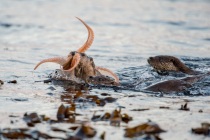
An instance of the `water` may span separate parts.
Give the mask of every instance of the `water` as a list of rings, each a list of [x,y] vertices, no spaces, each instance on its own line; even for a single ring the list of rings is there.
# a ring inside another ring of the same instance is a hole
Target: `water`
[[[65,90],[61,87],[34,81],[44,80],[54,69],[59,68],[59,65],[47,63],[40,66],[35,72],[33,69],[37,62],[43,59],[56,56],[65,56],[71,51],[77,50],[86,41],[87,33],[85,27],[74,17],[77,16],[84,20],[95,31],[95,39],[93,44],[86,54],[93,57],[96,65],[105,67],[110,69],[117,73],[122,81],[131,81],[139,86],[135,87],[138,91],[137,93],[132,90],[120,91],[116,93],[112,90],[106,90],[94,89],[88,92],[92,93],[99,92],[107,92],[116,96],[120,99],[114,104],[107,105],[105,109],[109,109],[121,105],[128,106],[132,101],[137,106],[141,106],[145,104],[150,107],[155,108],[149,103],[154,103],[157,105],[169,105],[174,107],[173,103],[169,103],[167,98],[148,97],[145,93],[139,92],[141,88],[146,86],[142,80],[152,77],[154,73],[148,65],[146,60],[149,56],[162,55],[172,55],[178,57],[190,67],[199,71],[205,72],[210,71],[210,55],[210,1],[206,0],[165,0],[159,1],[155,0],[145,1],[133,0],[129,1],[123,0],[111,0],[101,1],[93,0],[89,1],[81,0],[65,0],[61,1],[55,0],[36,1],[18,0],[1,0],[0,3],[0,71],[0,79],[5,81],[4,85],[0,87],[0,113],[8,112],[17,113],[22,113],[28,111],[34,111],[53,115],[61,102],[60,95]],[[200,96],[192,99],[198,101],[192,105],[195,108],[202,108],[207,112],[202,116],[195,114],[194,121],[198,123],[182,125],[177,128],[173,134],[170,130],[173,125],[170,120],[162,116],[157,109],[149,114],[159,115],[159,119],[148,115],[144,112],[144,120],[151,118],[169,129],[168,133],[161,135],[164,138],[169,138],[170,133],[175,136],[181,133],[181,137],[191,139],[191,134],[178,131],[179,128],[187,130],[205,120],[207,120],[210,110],[206,105],[210,99],[208,95],[204,98]],[[141,95],[140,99],[133,100],[129,98],[122,98],[128,94],[137,94]],[[192,98],[190,97],[181,97],[181,99],[169,99],[173,102],[183,102],[185,98]],[[8,84],[7,81],[17,79],[18,84]],[[174,117],[168,112],[168,117],[174,119],[180,116],[178,115]],[[20,102],[13,100],[17,98],[28,100]],[[133,113],[139,121],[142,122],[142,117],[137,117],[138,114]],[[165,78],[153,79],[152,83]],[[54,86],[56,90],[49,89],[50,86]],[[84,112],[88,115],[88,110],[93,108],[89,108]],[[139,100],[144,100],[144,103],[139,103]],[[205,78],[206,84],[210,81]],[[185,119],[179,119],[181,123]],[[201,117],[196,120],[196,116]],[[133,124],[139,122],[135,120]],[[116,137],[120,135],[112,134]],[[201,92],[206,92],[207,90]]]

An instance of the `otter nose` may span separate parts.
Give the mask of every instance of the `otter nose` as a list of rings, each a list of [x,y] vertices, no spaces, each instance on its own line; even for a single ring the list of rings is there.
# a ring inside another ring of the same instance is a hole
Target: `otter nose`
[[[150,57],[147,59],[148,63],[153,60],[153,57]]]
[[[149,57],[148,61],[149,60],[152,60],[153,58],[154,57]]]

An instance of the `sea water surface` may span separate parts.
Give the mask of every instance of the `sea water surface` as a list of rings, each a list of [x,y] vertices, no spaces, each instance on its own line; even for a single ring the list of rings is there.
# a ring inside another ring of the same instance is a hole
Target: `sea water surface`
[[[5,82],[0,88],[0,113],[21,113],[34,111],[52,115],[56,113],[56,109],[62,103],[60,95],[65,91],[62,87],[35,81],[40,81],[45,79],[51,73],[60,67],[56,64],[48,63],[42,65],[35,71],[33,71],[34,66],[42,59],[58,56],[66,56],[70,51],[74,51],[81,47],[86,40],[88,34],[86,29],[82,23],[75,18],[75,16],[82,19],[94,30],[95,36],[94,42],[86,54],[94,59],[96,65],[108,68],[117,73],[121,80],[134,84],[133,89],[115,92],[114,90],[100,89],[93,89],[89,91],[91,94],[107,92],[119,99],[116,103],[106,105],[105,108],[111,110],[119,106],[125,106],[128,112],[130,108],[149,107],[155,109],[149,112],[144,112],[140,117],[138,112],[131,113],[136,119],[130,124],[135,125],[148,119],[152,119],[167,129],[167,133],[161,134],[161,137],[168,139],[172,135],[176,138],[179,134],[182,139],[202,139],[203,137],[192,137],[190,131],[192,127],[198,126],[201,122],[209,120],[210,110],[209,103],[210,101],[209,78],[205,79],[206,83],[205,90],[196,89],[192,94],[200,93],[206,96],[198,96],[194,97],[184,96],[180,97],[176,96],[164,98],[151,97],[140,91],[145,86],[141,79],[154,77],[155,72],[151,72],[152,68],[147,63],[147,58],[151,56],[162,55],[172,55],[178,57],[191,68],[205,73],[210,71],[210,0],[128,0],[109,0],[103,1],[91,0],[87,1],[83,0],[79,0],[75,1],[71,0],[35,0],[31,1],[25,0],[0,0],[0,79]],[[168,114],[155,108],[160,105],[168,105],[174,108],[178,107],[186,98],[193,102],[192,105],[196,112],[193,116],[189,114],[177,113],[174,109]],[[107,137],[114,138],[123,138],[123,129],[117,130],[108,127],[110,130]],[[88,107],[79,110],[87,115],[91,116],[90,109],[101,109],[98,107]],[[141,97],[132,99],[123,96],[133,94],[138,95]],[[204,109],[207,113],[198,114],[196,109]],[[6,82],[11,80],[17,80],[17,84],[10,84]],[[160,77],[152,82],[157,82],[165,79]],[[194,121],[191,123],[187,123],[189,116]],[[118,133],[111,133],[113,131],[120,132]],[[98,127],[101,131],[104,128]],[[177,125],[177,129],[173,128]]]

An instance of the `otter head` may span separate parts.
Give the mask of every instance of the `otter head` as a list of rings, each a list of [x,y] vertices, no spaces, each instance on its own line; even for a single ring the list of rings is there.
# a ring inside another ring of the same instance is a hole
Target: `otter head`
[[[150,65],[156,70],[165,71],[179,71],[179,69],[175,63],[175,62],[178,63],[183,63],[176,58],[172,56],[156,56],[154,57],[149,57],[149,59],[147,60]]]
[[[115,82],[116,81],[112,78],[108,76],[101,75],[99,76],[89,76],[89,79],[88,77],[87,82],[95,85],[105,85],[114,86],[118,86],[119,84]]]

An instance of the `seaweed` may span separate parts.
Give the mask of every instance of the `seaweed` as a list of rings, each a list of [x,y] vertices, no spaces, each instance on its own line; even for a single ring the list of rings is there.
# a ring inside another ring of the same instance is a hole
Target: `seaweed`
[[[179,110],[189,111],[191,109],[187,107],[187,103],[183,104],[185,105],[181,105],[181,108]]]
[[[7,82],[8,83],[18,84],[17,83],[17,81],[16,80],[12,80]]]
[[[192,133],[198,134],[201,135],[209,136],[210,138],[210,123],[204,122],[205,123],[201,123],[201,127],[195,128],[193,128],[191,129]]]
[[[128,128],[125,129],[125,133],[124,136],[127,137],[131,138],[145,135],[152,135],[156,137],[157,135],[158,134],[163,132],[167,132],[166,131],[160,128],[159,125],[156,124],[156,123],[149,121],[149,122],[138,125],[134,127]]]

